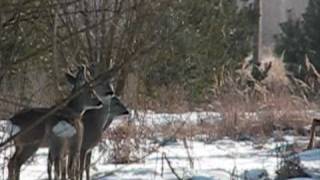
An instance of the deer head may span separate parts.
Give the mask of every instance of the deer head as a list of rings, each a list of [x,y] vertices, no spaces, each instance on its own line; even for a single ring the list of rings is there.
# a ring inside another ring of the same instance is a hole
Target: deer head
[[[90,109],[101,108],[100,104],[101,104],[100,100],[96,97],[97,92],[96,91],[92,86],[90,83],[90,73],[87,69],[86,66],[82,65],[82,66],[78,67],[78,72],[74,76],[72,73],[68,72],[66,74],[67,81],[72,85],[72,89],[71,94],[72,94],[78,91],[81,91],[79,95],[70,102],[69,104],[75,111],[84,113],[86,110]],[[89,85],[85,87],[86,83],[89,83]]]

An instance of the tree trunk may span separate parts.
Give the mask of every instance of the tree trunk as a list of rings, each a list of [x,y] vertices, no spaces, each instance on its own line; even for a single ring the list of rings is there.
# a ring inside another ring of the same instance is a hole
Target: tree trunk
[[[254,50],[253,59],[254,63],[258,64],[258,63],[261,59],[262,41],[262,15],[263,17],[262,10],[262,1],[260,0],[256,0],[255,3],[255,11],[258,17],[257,18],[257,25],[255,33],[254,46]]]

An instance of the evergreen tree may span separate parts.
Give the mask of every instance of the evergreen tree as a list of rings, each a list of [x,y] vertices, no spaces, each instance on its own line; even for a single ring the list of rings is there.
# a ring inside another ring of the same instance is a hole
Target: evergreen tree
[[[318,0],[309,0],[309,3],[306,12],[303,16],[304,20],[304,29],[306,37],[306,41],[305,43],[307,47],[307,52],[308,56],[317,69],[318,70],[320,70],[320,20],[319,22],[320,16],[320,1]]]
[[[279,55],[285,52],[284,61],[288,64],[289,70],[297,77],[302,79],[305,75],[305,65],[304,61],[306,54],[309,58],[311,63],[315,66],[318,71],[320,70],[320,13],[320,1],[316,0],[309,0],[309,3],[305,13],[303,15],[303,20],[294,20],[289,18],[287,22],[280,24],[281,29],[282,33],[276,36],[276,43],[275,52]]]
[[[303,78],[304,74],[304,58],[307,51],[306,40],[305,34],[303,30],[303,22],[300,20],[295,20],[290,18],[288,21],[280,24],[280,29],[281,27],[282,33],[280,34],[275,36],[276,40],[275,52],[276,52],[279,56],[283,54],[284,56],[284,61],[287,65],[288,70],[293,73],[295,77]]]
[[[153,87],[164,86],[170,87],[170,85],[175,84],[185,88],[195,100],[201,97],[214,87],[223,85],[226,74],[232,74],[241,61],[248,53],[251,49],[254,30],[253,25],[256,20],[255,15],[249,7],[239,9],[235,0],[222,1],[218,0],[200,0],[196,1],[192,0],[186,0],[182,1],[177,1],[175,5],[163,13],[159,28],[160,35],[165,35],[166,32],[172,32],[167,29],[174,29],[180,26],[179,32],[167,43],[166,43],[156,52],[150,56],[151,61],[147,62],[145,67],[146,73],[146,80],[147,86]]]

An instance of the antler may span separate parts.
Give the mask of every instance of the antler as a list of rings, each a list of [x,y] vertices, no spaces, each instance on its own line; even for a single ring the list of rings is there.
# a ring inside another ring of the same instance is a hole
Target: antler
[[[70,66],[68,69],[67,67],[66,73],[75,78],[76,77],[75,70],[72,70]]]
[[[86,82],[89,83],[93,78],[91,74],[91,73],[88,68],[85,64],[81,64],[81,66],[79,67],[81,71],[82,69],[84,76]]]

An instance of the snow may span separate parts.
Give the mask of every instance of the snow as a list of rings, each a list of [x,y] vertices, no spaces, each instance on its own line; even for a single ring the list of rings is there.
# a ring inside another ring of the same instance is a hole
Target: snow
[[[313,149],[315,150],[311,150],[300,153],[299,155],[301,162],[302,166],[304,167],[308,167],[308,170],[307,168],[306,173],[315,175],[316,176],[320,178],[320,149]]]
[[[97,148],[94,149],[92,162],[95,162],[91,169],[91,174],[93,179],[104,180],[169,180],[177,179],[173,173],[164,157],[168,159],[178,176],[184,179],[197,180],[228,180],[234,177],[237,179],[246,179],[250,180],[263,179],[264,176],[275,177],[275,173],[281,160],[279,157],[279,149],[298,142],[307,144],[308,137],[284,136],[281,141],[271,138],[263,143],[259,144],[248,141],[236,141],[226,138],[208,143],[199,140],[191,139],[187,141],[188,147],[188,151],[185,147],[183,141],[177,140],[167,144],[159,148],[154,152],[146,155],[146,152],[137,152],[141,157],[146,156],[142,161],[130,164],[112,164],[104,150]],[[198,123],[202,121],[214,122],[222,120],[221,114],[213,112],[202,112],[200,113],[192,112],[180,114],[159,114],[152,112],[137,112],[130,118],[137,118],[139,122],[144,122],[149,125],[155,125],[163,123],[168,123],[185,121],[189,123]],[[22,168],[21,179],[26,180],[30,180],[43,179],[47,178],[46,168],[48,150],[42,147],[33,158],[26,163]],[[314,179],[320,179],[320,149],[313,149],[315,150],[305,151],[298,154],[302,165],[308,174],[312,175]],[[0,153],[0,167],[6,166],[8,159],[14,152],[12,147]],[[7,170],[3,171],[4,167],[0,169],[0,180],[7,178]],[[304,180],[312,178],[294,178],[293,180]],[[246,116],[255,116],[255,114],[246,114]],[[152,144],[152,140],[148,140],[148,144]],[[106,141],[106,146],[110,145],[110,142]],[[117,126],[117,123],[113,123],[112,127]],[[192,155],[189,158],[188,154]]]
[[[166,124],[178,122],[186,122],[196,124],[204,122],[209,123],[214,123],[218,121],[223,121],[223,114],[216,112],[209,111],[205,112],[197,112],[175,113],[157,113],[153,111],[148,110],[146,111],[132,111],[130,114],[132,119],[134,119],[149,126],[155,126],[161,124]],[[287,113],[280,110],[278,111],[272,111],[262,110],[264,111],[250,112],[244,112],[238,115],[243,117],[244,119],[248,119],[252,120],[259,121],[264,114],[272,113],[281,115]],[[309,119],[316,118],[320,118],[320,112],[313,110],[291,111],[290,113],[294,115],[303,115]],[[118,123],[113,123],[114,126]]]
[[[200,180],[226,180],[232,177],[240,177],[252,180],[267,174],[271,177],[275,177],[275,171],[280,160],[274,152],[273,147],[281,146],[283,142],[271,142],[274,144],[257,148],[257,145],[251,142],[238,142],[227,139],[228,138],[208,144],[198,141],[188,141],[189,150],[192,157],[193,165],[190,162],[187,151],[181,141],[164,146],[159,148],[157,152],[152,153],[146,157],[144,161],[139,163],[118,165],[109,163],[102,159],[98,160],[96,159],[101,156],[102,151],[95,149],[92,162],[98,161],[91,171],[92,175],[97,179],[102,180],[114,180],[118,179],[127,180],[139,179],[143,180],[156,179],[176,179],[175,175],[171,172],[167,162],[162,158],[165,153],[172,166],[180,177],[185,179]],[[29,162],[27,166],[23,166],[21,177],[27,180],[43,179],[46,178],[46,168],[47,148],[42,148],[37,153],[32,162]],[[299,154],[301,162],[306,169],[320,168],[320,148],[314,150],[306,151]]]
[[[156,113],[152,111],[145,111],[147,112],[139,111],[134,111],[129,114],[131,114],[131,118],[133,118],[138,121],[141,122],[145,123],[145,125],[153,126],[161,124],[165,124],[177,122],[185,122],[192,123],[196,124],[202,122],[209,122],[213,123],[216,121],[221,121],[223,116],[219,113],[215,112],[198,112],[176,113]],[[112,123],[115,124],[117,123]]]
[[[8,137],[9,134],[13,135],[19,132],[20,131],[20,127],[11,123],[10,121],[6,120],[0,120],[0,137]],[[8,133],[2,133],[4,132],[10,132]]]

